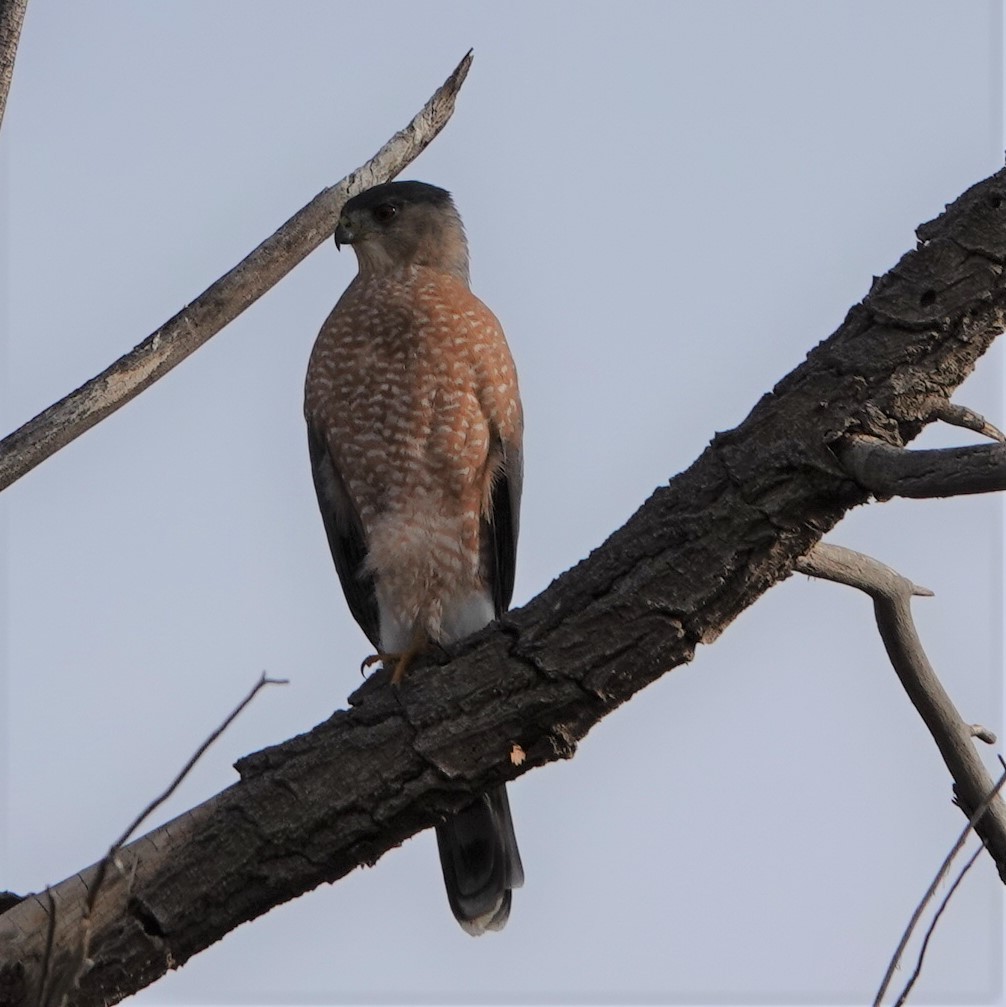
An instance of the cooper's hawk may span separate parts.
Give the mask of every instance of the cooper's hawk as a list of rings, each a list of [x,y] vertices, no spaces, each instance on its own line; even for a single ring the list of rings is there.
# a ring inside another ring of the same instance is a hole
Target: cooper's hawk
[[[305,408],[314,481],[330,547],[349,607],[384,662],[395,662],[393,681],[400,679],[412,657],[429,645],[451,643],[479,629],[504,613],[512,596],[522,476],[522,413],[515,370],[499,321],[469,289],[469,257],[463,225],[448,191],[421,182],[398,182],[376,186],[347,201],[335,234],[336,245],[352,244],[360,270],[324,324],[312,352],[306,380]],[[450,907],[464,929],[474,935],[506,925],[513,890],[524,878],[505,789],[501,785],[437,827],[438,846]]]

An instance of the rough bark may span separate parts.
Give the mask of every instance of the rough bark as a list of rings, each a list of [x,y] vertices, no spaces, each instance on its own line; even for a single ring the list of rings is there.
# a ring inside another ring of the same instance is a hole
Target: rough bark
[[[306,734],[240,761],[241,782],[122,851],[124,872],[111,879],[98,902],[89,968],[74,1003],[115,1002],[276,904],[379,858],[383,853],[463,803],[471,794],[573,753],[577,742],[596,722],[657,677],[690,659],[698,643],[711,643],[740,612],[792,571],[794,564],[852,507],[867,500],[867,492],[848,477],[831,449],[849,435],[866,435],[900,446],[914,437],[932,414],[933,398],[946,400],[1005,326],[1006,292],[1001,270],[1006,253],[1006,170],[970,189],[939,218],[919,229],[920,245],[879,280],[837,331],[758,403],[741,425],[716,437],[693,466],[656,491],[624,527],[528,605],[464,645],[440,669],[416,667],[397,691],[376,675],[350,700],[353,705]],[[35,896],[0,915],[0,989],[21,982],[21,1003],[37,988],[46,930],[46,900]],[[93,868],[52,889],[58,912],[56,946],[65,958]]]

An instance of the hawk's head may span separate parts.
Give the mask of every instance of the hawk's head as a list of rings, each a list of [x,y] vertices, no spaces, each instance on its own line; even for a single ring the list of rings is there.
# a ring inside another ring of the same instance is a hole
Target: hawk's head
[[[455,274],[468,284],[468,251],[462,223],[450,194],[442,188],[416,181],[402,181],[378,185],[351,198],[344,206],[335,234],[336,245],[351,244],[357,255],[361,274],[387,273],[410,265],[420,265]]]

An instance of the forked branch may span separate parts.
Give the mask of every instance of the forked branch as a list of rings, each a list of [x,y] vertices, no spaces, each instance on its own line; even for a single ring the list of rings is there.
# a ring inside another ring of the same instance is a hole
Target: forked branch
[[[969,819],[995,791],[995,785],[974,748],[974,739],[986,730],[966,723],[947,694],[928,659],[914,624],[910,604],[912,596],[930,596],[932,592],[918,587],[897,572],[869,556],[828,543],[819,543],[795,565],[803,573],[857,588],[872,597],[878,628],[891,662],[907,694],[932,735],[953,778],[955,800]],[[1006,883],[1006,804],[996,793],[974,827],[995,861],[1000,875]]]

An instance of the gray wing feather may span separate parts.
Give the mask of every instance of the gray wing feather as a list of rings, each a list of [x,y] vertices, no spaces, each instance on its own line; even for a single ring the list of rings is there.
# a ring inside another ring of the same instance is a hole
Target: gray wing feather
[[[500,618],[509,606],[513,594],[516,559],[516,549],[519,530],[519,515],[523,476],[523,462],[520,444],[497,441],[497,449],[501,454],[502,461],[493,486],[487,532],[490,544],[490,559],[489,582],[492,587],[496,616]]]
[[[373,578],[365,569],[367,542],[359,515],[350,497],[323,435],[308,419],[308,436],[312,472],[319,505],[333,558],[348,605],[354,617],[375,648],[379,649],[379,613]]]

